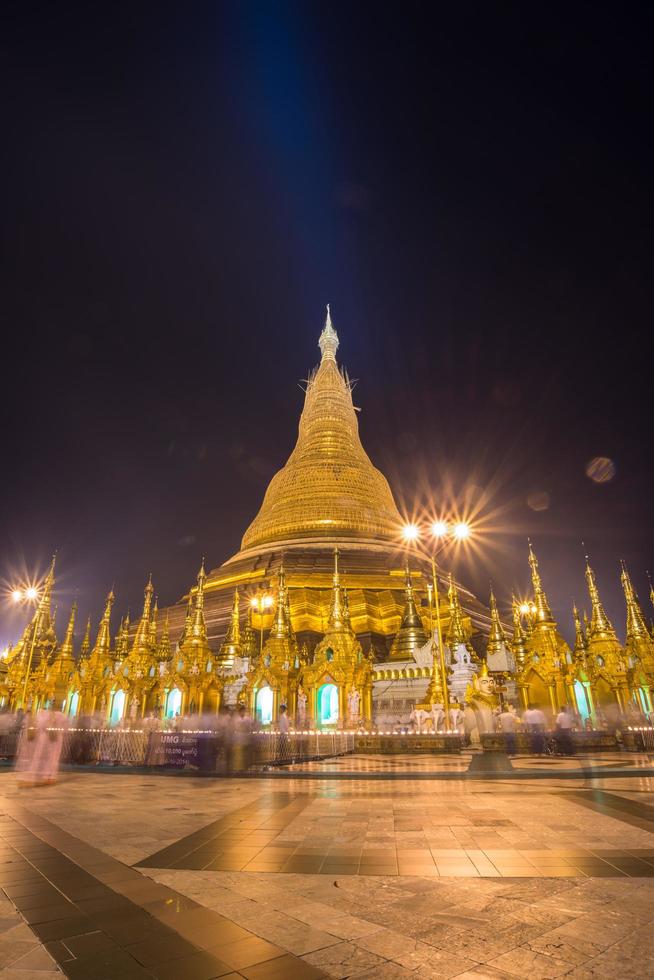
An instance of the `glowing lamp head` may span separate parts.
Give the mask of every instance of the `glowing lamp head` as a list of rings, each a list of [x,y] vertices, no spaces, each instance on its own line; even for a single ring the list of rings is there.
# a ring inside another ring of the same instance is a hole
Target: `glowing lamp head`
[[[23,592],[19,589],[17,589],[12,591],[12,602],[17,603],[21,601],[23,597]]]
[[[469,538],[471,532],[470,527],[467,523],[460,522],[455,525],[453,530],[453,534],[456,539],[460,541]]]
[[[257,609],[259,608],[259,602],[258,598],[255,597],[251,599],[251,603],[250,603],[252,608]]]
[[[417,540],[420,536],[420,532],[418,526],[414,524],[408,524],[404,526],[402,533],[404,540],[409,542]]]
[[[37,589],[33,587],[29,587],[25,592],[25,596],[28,600],[32,601],[38,598],[38,593]]]
[[[273,604],[273,599],[270,595],[265,595],[262,600],[262,604],[264,608],[270,608]]]
[[[524,602],[519,606],[521,614],[526,615],[530,612],[530,608],[528,602]]]
[[[449,529],[446,521],[438,520],[433,523],[431,527],[431,531],[433,536],[437,538],[441,538],[447,536]]]

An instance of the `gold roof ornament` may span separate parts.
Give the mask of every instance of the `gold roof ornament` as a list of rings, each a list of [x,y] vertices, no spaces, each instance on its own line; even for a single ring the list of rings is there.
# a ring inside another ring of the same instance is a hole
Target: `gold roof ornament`
[[[74,631],[77,608],[77,603],[73,602],[71,609],[64,640],[57,653],[54,659],[54,663],[58,664],[61,672],[73,670],[75,666],[74,653]]]
[[[80,650],[80,655],[81,659],[87,658],[90,652],[91,615],[88,616],[88,617],[84,635]]]
[[[542,622],[546,622],[550,623],[554,622],[553,615],[543,588],[538,568],[538,561],[532,547],[531,541],[528,538],[529,556],[529,563],[531,570],[532,586],[534,594],[534,602],[536,609],[536,623]]]
[[[334,547],[334,568],[332,582],[332,595],[329,612],[328,627],[331,632],[338,632],[346,629],[343,599],[338,566],[339,552],[338,547]]]
[[[460,645],[469,646],[468,639],[468,634],[465,627],[461,605],[458,590],[451,573],[449,572],[448,597],[450,616],[450,621],[447,633],[446,642],[451,650]]]
[[[650,637],[639,602],[624,561],[621,561],[621,582],[626,601],[627,609],[626,634],[627,642],[634,641],[650,640]]]
[[[486,663],[489,670],[501,673],[509,673],[514,671],[516,665],[515,658],[507,641],[499,614],[497,603],[492,587],[490,593],[490,607],[491,621],[486,652]]]
[[[152,646],[157,646],[158,607],[158,596],[155,596],[155,599],[150,622],[150,642]]]
[[[192,619],[190,629],[185,638],[184,642],[180,647],[180,652],[186,658],[185,668],[193,672],[198,672],[205,660],[211,656],[211,650],[209,646],[204,615],[204,590],[206,575],[203,559],[197,578],[197,586],[195,590],[195,598]]]
[[[356,415],[352,400],[352,385],[347,376],[338,368],[335,357],[339,345],[328,308],[325,324],[319,340],[322,360],[307,382],[304,407],[300,419],[297,443],[286,464],[271,480],[259,512],[243,537],[242,550],[253,549],[276,542],[310,538],[338,540],[344,538],[395,541],[402,521],[386,479],[373,465],[361,445]]]
[[[391,645],[390,652],[390,660],[409,660],[413,658],[413,653],[423,647],[428,642],[428,636],[416,606],[414,590],[408,561],[405,568],[405,604],[400,627]]]
[[[129,655],[132,659],[140,654],[147,656],[151,648],[150,636],[151,624],[151,611],[153,590],[151,573],[144,591],[144,602],[142,615],[137,628]]]
[[[575,661],[584,662],[588,647],[587,640],[578,610],[575,603],[573,605],[573,617],[575,629],[575,640],[573,650],[573,654]]]
[[[219,652],[221,666],[232,666],[235,658],[241,654],[240,606],[239,590],[235,587],[230,619],[226,635]]]
[[[586,556],[586,569],[585,573],[589,594],[591,601],[591,618],[589,632],[589,640],[604,639],[617,640],[615,631],[604,609],[600,599],[598,590],[596,585],[594,573],[590,565],[588,556]]]
[[[160,640],[158,646],[158,659],[163,662],[170,661],[172,658],[172,650],[170,641],[169,620],[169,614],[167,609],[163,625]]]
[[[513,641],[512,644],[512,651],[514,655],[518,669],[520,669],[524,666],[527,654],[526,647],[526,637],[522,622],[522,617],[520,608],[520,604],[515,594],[512,594]]]

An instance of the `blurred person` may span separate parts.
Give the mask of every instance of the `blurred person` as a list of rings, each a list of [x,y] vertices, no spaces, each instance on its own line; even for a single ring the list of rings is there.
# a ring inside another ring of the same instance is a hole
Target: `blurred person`
[[[531,752],[540,756],[544,753],[545,743],[545,734],[547,722],[544,712],[534,704],[530,703],[529,707],[523,714],[523,721],[527,729],[531,734]]]
[[[499,730],[504,734],[507,754],[512,755],[516,754],[516,730],[519,720],[512,704],[506,703],[498,717]]]
[[[27,720],[26,754],[17,765],[19,786],[53,785],[57,779],[67,719],[62,712],[51,709],[39,709],[31,725]]]
[[[252,719],[244,704],[239,704],[234,718],[233,739],[233,762],[235,771],[245,771],[249,768],[250,760],[250,753],[252,737]]]
[[[290,757],[289,735],[290,723],[286,704],[281,704],[278,722],[279,741],[276,754],[277,759],[284,761]]]
[[[575,718],[568,705],[562,705],[556,719],[556,738],[558,750],[562,755],[575,755],[575,750],[572,734],[572,730],[575,724]]]

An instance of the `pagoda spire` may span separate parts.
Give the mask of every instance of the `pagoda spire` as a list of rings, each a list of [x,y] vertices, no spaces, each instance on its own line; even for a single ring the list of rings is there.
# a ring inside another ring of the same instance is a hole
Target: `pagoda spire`
[[[74,668],[74,631],[77,608],[77,604],[75,600],[72,605],[63,643],[60,648],[55,659],[60,663],[65,663]]]
[[[580,662],[584,662],[587,650],[587,642],[580,616],[576,604],[573,604],[573,617],[575,629],[575,640],[573,650],[573,656],[576,661]]]
[[[187,639],[191,636],[193,618],[194,602],[193,591],[190,589],[188,597],[185,619],[182,631],[178,641],[178,647],[181,648]]]
[[[203,558],[197,578],[197,585],[195,597],[195,605],[192,626],[192,637],[195,639],[207,640],[206,626],[204,618],[204,591],[206,579],[206,575]]]
[[[534,594],[534,603],[536,607],[536,622],[553,622],[553,615],[543,588],[538,568],[538,561],[532,547],[531,541],[528,538],[529,554],[529,563],[531,570],[532,586]]]
[[[231,615],[225,642],[233,646],[240,646],[240,601],[238,588],[235,588],[234,592]]]
[[[408,660],[412,659],[414,651],[423,647],[429,640],[416,606],[414,589],[408,559],[405,566],[405,603],[399,630],[392,642],[389,656],[390,660]]]
[[[288,615],[287,596],[287,590],[285,580],[285,573],[283,564],[281,564],[279,572],[276,603],[274,618],[270,633],[270,637],[277,639],[282,639],[287,638],[291,635],[290,620]]]
[[[324,539],[331,545],[345,538],[395,542],[402,520],[385,477],[374,467],[361,444],[356,411],[352,398],[352,384],[336,362],[338,339],[329,311],[319,341],[322,357],[317,369],[307,378],[304,404],[299,423],[297,443],[285,464],[271,479],[258,514],[243,535],[242,547],[245,551],[275,542],[283,546],[282,542],[309,536]]]
[[[450,621],[447,636],[447,643],[451,650],[460,645],[467,645],[467,637],[463,620],[463,615],[457,588],[454,582],[453,576],[449,572],[448,599],[450,610]]]
[[[621,582],[626,602],[627,609],[626,636],[627,642],[634,641],[650,640],[650,636],[634,589],[624,561],[621,561]]]
[[[94,646],[92,652],[101,657],[109,655],[111,646],[110,620],[112,607],[115,599],[113,588],[107,595],[104,611],[99,626]]]
[[[86,626],[85,632],[80,650],[80,655],[81,659],[88,657],[90,650],[91,619],[89,614]]]
[[[587,554],[585,575],[591,602],[591,618],[589,632],[589,638],[594,639],[600,637],[616,640],[616,635],[613,627],[605,611],[601,602],[595,580],[595,576],[589,562],[589,558]]]
[[[490,608],[491,620],[487,648],[487,655],[501,653],[506,646],[506,639],[499,615],[497,603],[492,587],[490,593]]]
[[[340,577],[338,565],[339,555],[339,550],[336,546],[333,553],[334,559],[334,567],[332,581],[332,596],[329,615],[328,624],[330,632],[335,632],[345,628],[343,604],[342,591],[340,583]]]
[[[141,649],[147,649],[150,645],[151,611],[153,592],[152,578],[150,573],[144,592],[144,602],[142,615],[138,626],[136,632],[132,646],[131,653],[135,653]]]
[[[522,623],[522,618],[520,608],[520,604],[515,594],[512,594],[513,641],[512,644],[512,649],[518,668],[521,669],[525,663],[527,651],[526,650],[526,635]]]
[[[196,673],[201,669],[201,663],[211,655],[204,616],[204,595],[205,583],[207,578],[203,558],[197,577],[197,585],[192,594],[194,598],[191,616],[189,625],[188,617],[185,627],[184,637],[179,647],[182,654],[189,659],[186,666]]]
[[[163,661],[171,660],[172,656],[172,652],[170,643],[169,624],[169,615],[167,610],[166,613],[162,629],[158,650],[159,659]]]
[[[241,650],[240,609],[239,589],[235,587],[233,599],[231,615],[224,641],[221,645],[219,652],[220,659],[224,666],[233,666],[235,656],[240,656]],[[243,632],[247,633],[247,629]]]
[[[157,642],[158,607],[158,596],[155,596],[155,599],[150,622],[150,642],[152,646],[156,646]]]
[[[327,303],[325,323],[318,342],[321,353],[322,362],[328,359],[335,361],[336,357],[336,353],[339,345],[339,339],[337,334],[333,327],[330,312],[330,305]]]

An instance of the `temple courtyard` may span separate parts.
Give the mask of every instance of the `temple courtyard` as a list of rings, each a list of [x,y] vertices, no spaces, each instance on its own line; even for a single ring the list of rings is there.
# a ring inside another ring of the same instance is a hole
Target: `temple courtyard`
[[[56,786],[19,789],[12,771],[0,774],[0,967],[6,980],[41,980],[57,974],[87,978],[158,978],[278,980],[326,977],[388,978],[645,977],[654,975],[654,777],[613,775],[610,757],[583,777],[574,775],[568,762],[555,760],[540,779],[518,772],[505,778],[473,779],[451,770],[444,779],[427,779],[429,761],[421,758],[408,778],[402,777],[403,760],[341,759],[327,773],[305,765],[298,776],[224,779],[65,771]]]

